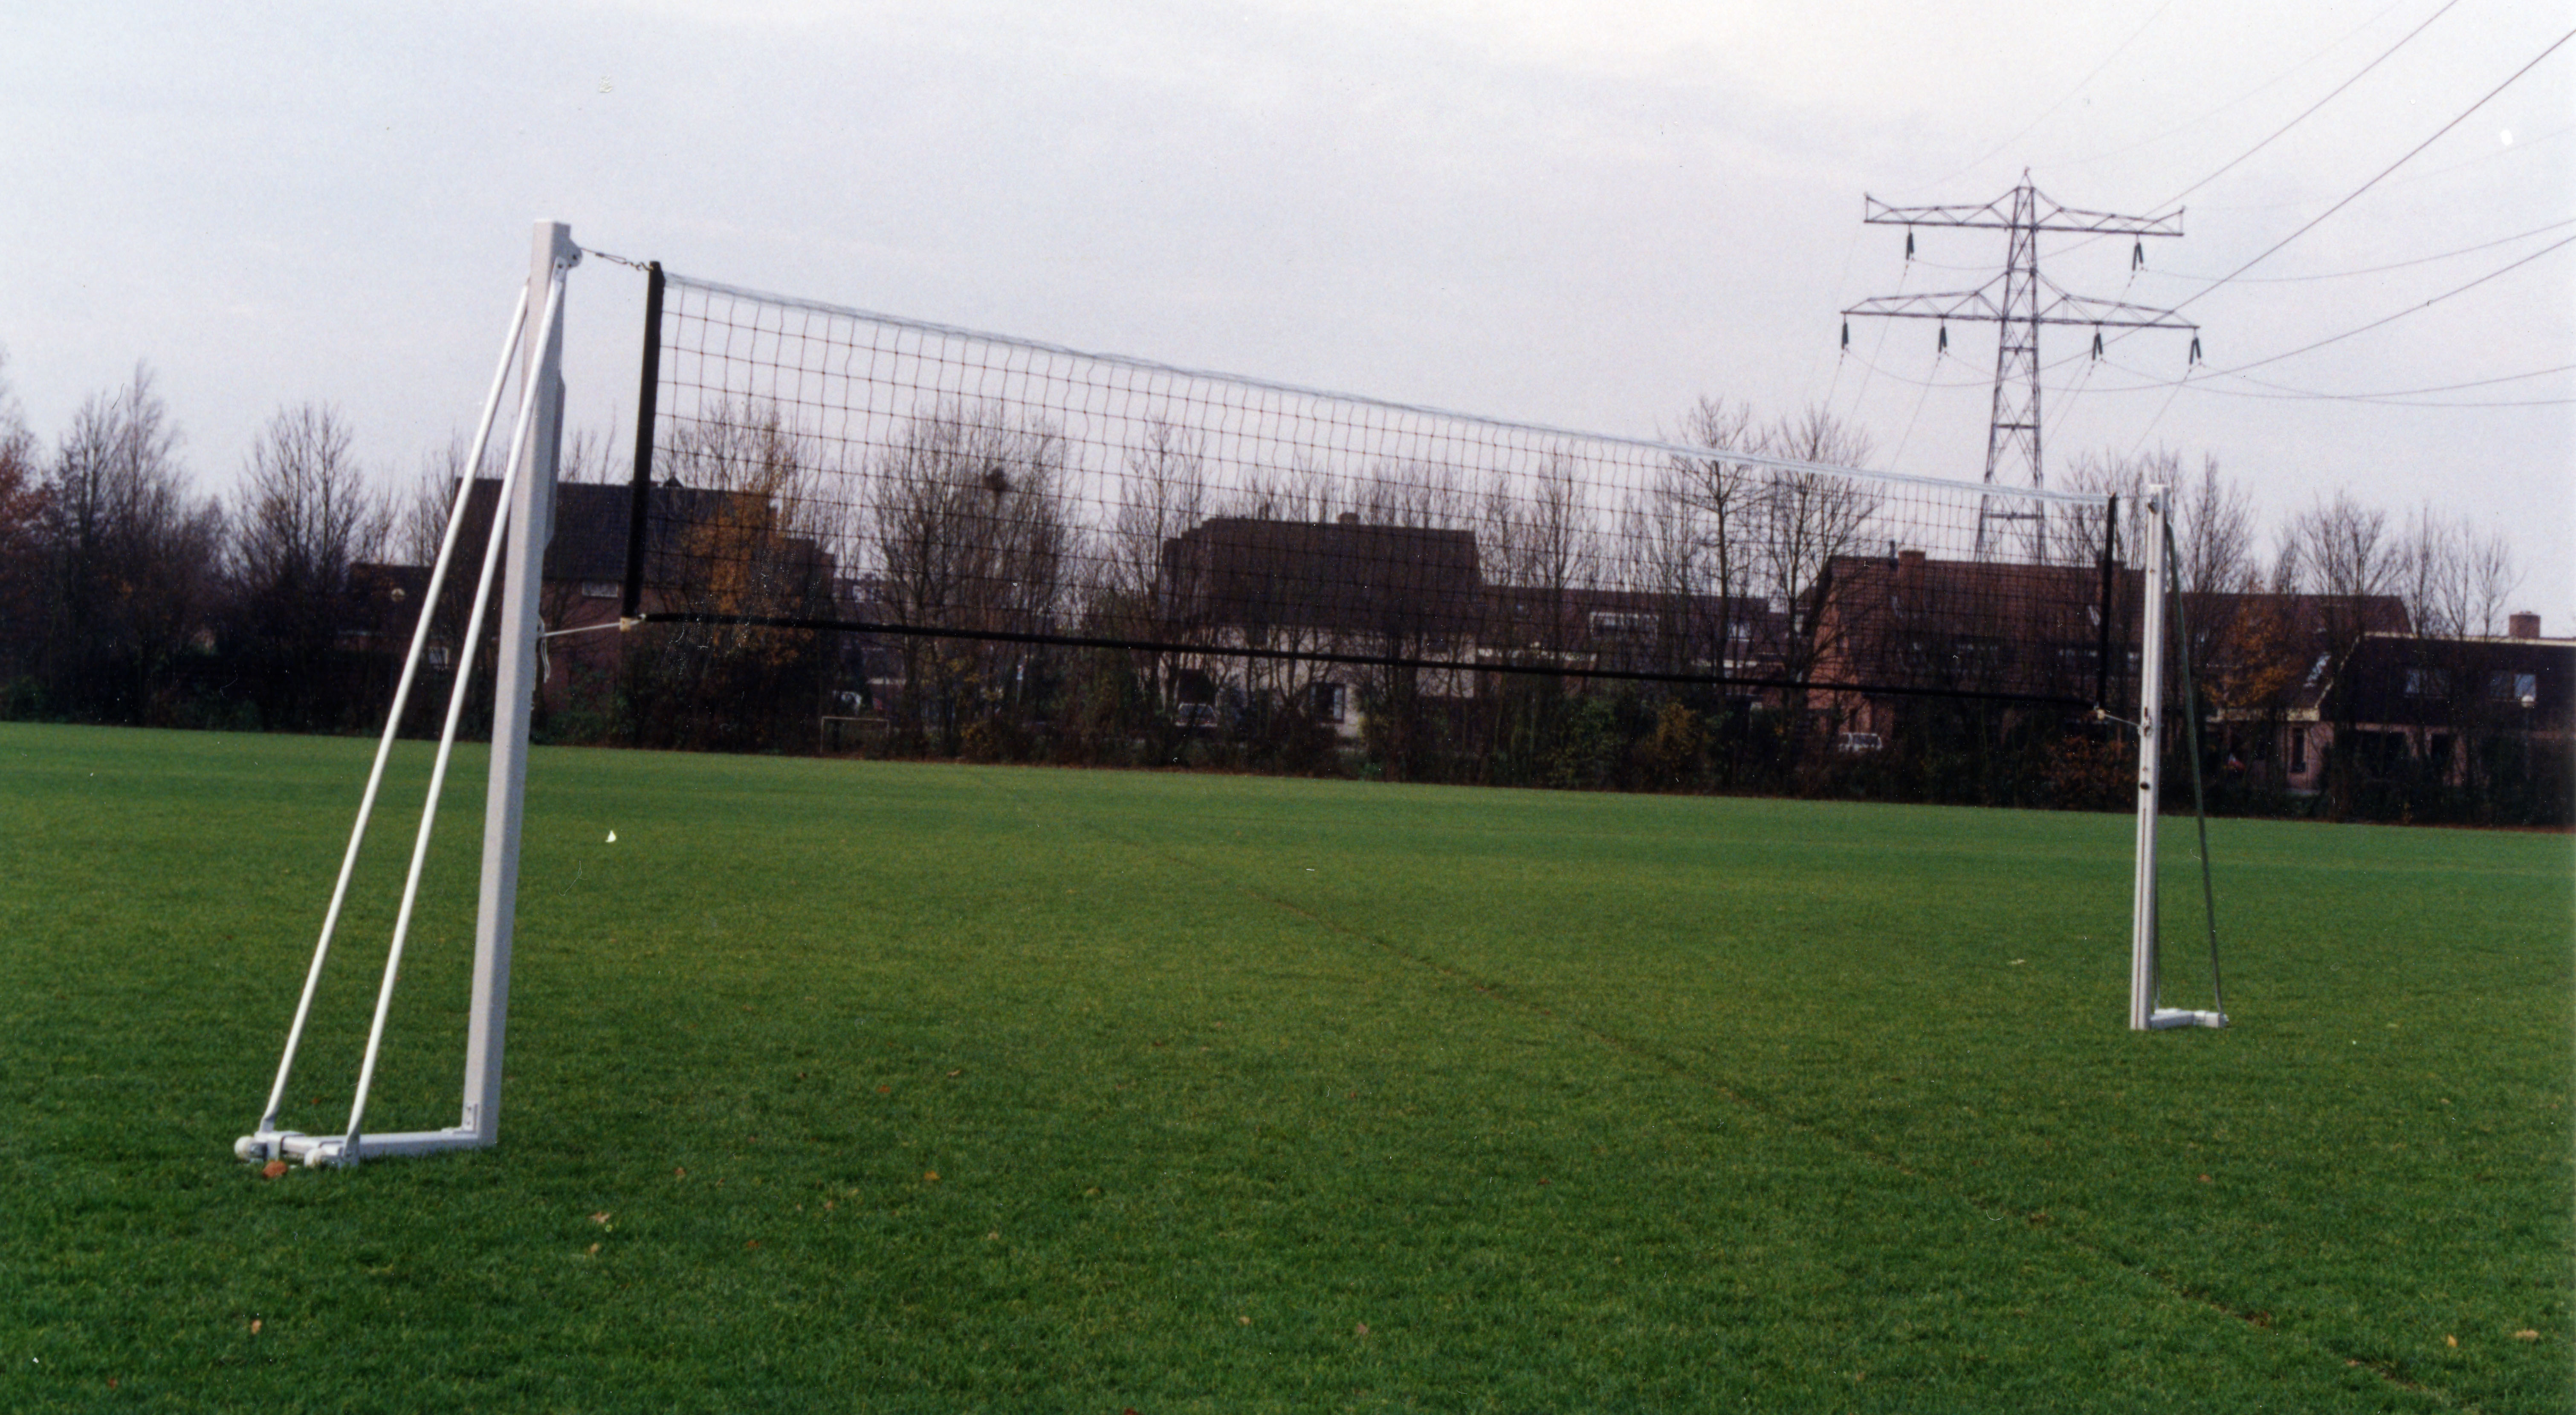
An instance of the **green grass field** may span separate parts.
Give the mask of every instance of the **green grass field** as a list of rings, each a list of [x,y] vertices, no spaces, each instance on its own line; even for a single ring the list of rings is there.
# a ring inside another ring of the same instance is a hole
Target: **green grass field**
[[[2142,1036],[2124,1031],[2129,821],[2112,817],[540,749],[532,767],[503,1139],[497,1150],[263,1178],[228,1149],[258,1117],[371,743],[2,725],[0,753],[0,1408],[778,1410],[2566,1411],[2571,1400],[2571,845],[2565,836],[2214,822],[2233,1030]],[[370,1123],[386,1130],[455,1122],[482,754],[464,754]],[[406,748],[287,1121],[334,1131],[344,1115],[428,752]],[[2181,825],[2167,837],[2174,948],[2192,956],[2197,882]]]

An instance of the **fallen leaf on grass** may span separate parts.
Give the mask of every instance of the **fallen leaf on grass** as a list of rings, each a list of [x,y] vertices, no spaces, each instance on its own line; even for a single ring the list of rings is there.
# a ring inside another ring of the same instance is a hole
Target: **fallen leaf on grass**
[[[999,1237],[998,1230],[989,1232],[986,1236],[987,1241],[998,1241]]]
[[[1240,1326],[1247,1326],[1251,1325],[1251,1318],[1247,1315],[1241,1315],[1237,1318]]]
[[[956,1078],[962,1075],[962,1068],[950,1070],[946,1075],[950,1078]]]
[[[597,1242],[593,1242],[588,1247],[588,1253],[594,1256],[599,1252],[602,1245]]]
[[[2459,1343],[2456,1335],[2446,1335],[2445,1340],[2447,1347],[2454,1349],[2458,1347]]]
[[[1355,1336],[1365,1339],[1370,1333],[1370,1328],[1364,1321],[1355,1325]]]
[[[687,1172],[684,1167],[675,1167],[674,1174],[675,1178],[685,1178]]]
[[[755,1239],[746,1241],[746,1249],[755,1249],[760,1246],[760,1240]]]
[[[2215,1182],[2209,1174],[2204,1173],[2198,1176],[2198,1182],[2206,1184]]]
[[[256,1335],[260,1333],[264,1324],[261,1319],[254,1319],[250,1325],[250,1330],[251,1334]]]
[[[928,1183],[937,1183],[940,1179],[940,1175],[935,1171],[927,1171],[923,1177],[923,1182]]]
[[[876,1089],[877,1093],[881,1095],[890,1094],[892,1089],[890,1085],[879,1085]]]
[[[2537,1330],[2530,1329],[2523,1329],[2513,1333],[2516,1339],[2524,1341],[2538,1341],[2540,1334]]]
[[[260,1171],[264,1178],[275,1179],[287,1173],[290,1167],[284,1159],[275,1159],[267,1163]]]
[[[605,843],[615,843],[617,839],[616,831],[610,830],[606,836]]]
[[[590,1214],[590,1220],[595,1224],[603,1225],[607,1224],[611,1216],[608,1212],[602,1211]]]

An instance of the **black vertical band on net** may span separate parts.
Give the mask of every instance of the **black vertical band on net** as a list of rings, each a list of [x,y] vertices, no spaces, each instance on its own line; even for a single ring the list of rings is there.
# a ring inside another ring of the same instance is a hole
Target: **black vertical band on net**
[[[648,263],[643,343],[630,509],[621,616],[632,620],[641,613],[641,596],[653,468],[658,394],[660,383],[661,330],[665,282],[663,267],[656,261]]]
[[[2112,621],[2118,557],[2118,526],[2119,498],[2115,494],[2109,498],[2105,511],[2105,530],[2101,568],[2101,593],[2098,630],[2097,673],[2093,704],[2097,710],[2107,708],[2112,646]]]

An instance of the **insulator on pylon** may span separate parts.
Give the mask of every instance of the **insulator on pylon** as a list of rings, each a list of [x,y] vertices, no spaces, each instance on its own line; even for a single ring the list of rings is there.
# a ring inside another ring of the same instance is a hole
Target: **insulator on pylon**
[[[2133,245],[2133,271],[2142,269],[2145,264],[2142,238],[2135,241]]]
[[[1947,334],[1946,321],[1939,326],[1936,353],[1946,352],[1948,341]]]
[[[1842,325],[1841,336],[1841,348],[1847,352],[1851,338],[1849,320],[1845,320]]]
[[[1914,229],[1909,226],[1906,230],[1905,258],[1910,262],[1914,258],[1916,253]]]
[[[2104,356],[2104,341],[2102,331],[2097,327],[2092,340],[2091,357],[2097,360]]]
[[[2202,347],[2200,338],[2195,334],[2191,342],[2189,352],[2189,363],[2196,366],[2202,362]]]

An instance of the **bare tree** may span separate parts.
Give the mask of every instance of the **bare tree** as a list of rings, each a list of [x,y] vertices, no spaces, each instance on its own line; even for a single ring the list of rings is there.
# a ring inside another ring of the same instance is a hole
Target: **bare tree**
[[[2391,555],[2394,591],[2404,603],[2416,633],[2428,636],[2469,636],[2494,634],[2507,603],[2520,582],[2508,541],[2499,533],[2480,534],[2465,521],[2450,518],[2428,503],[2411,512],[2398,534]]]
[[[2399,563],[2397,542],[2389,535],[2386,513],[2355,500],[2348,491],[2338,490],[2330,499],[2321,494],[2310,507],[2294,514],[2279,533],[2275,580],[2314,594],[2351,599],[2388,595],[2397,587]]]
[[[913,418],[871,469],[869,531],[890,607],[903,622],[982,635],[1036,633],[1057,622],[1066,609],[1069,567],[1079,559],[1075,528],[1065,503],[1066,444],[1053,427],[1011,423],[993,408],[962,404]],[[1015,712],[1031,686],[1026,675],[1034,656],[1026,645],[972,638],[936,639],[915,635],[904,641],[905,733],[935,724],[949,753],[957,752],[969,717],[990,709]]]
[[[2253,558],[2255,523],[2250,493],[2225,475],[2215,457],[2204,455],[2198,475],[2186,473],[2180,453],[2162,446],[2142,454],[2123,456],[2096,453],[2079,455],[2063,479],[2070,489],[2119,497],[2121,558],[2132,567],[2145,563],[2145,489],[2150,485],[2165,485],[2177,555],[2178,589],[2196,595],[2239,593],[2251,587],[2257,577]],[[2071,563],[2097,564],[2103,547],[2099,516],[2086,510],[2053,541],[2067,547]]]
[[[1526,480],[1495,474],[1485,489],[1480,555],[1487,579],[1508,588],[1497,605],[1502,622],[1489,627],[1488,634],[1512,652],[1534,648],[1546,654],[1560,654],[1573,648],[1574,628],[1569,621],[1575,592],[1595,586],[1603,569],[1596,530],[1573,462],[1553,456]]]
[[[1098,583],[1088,587],[1091,614],[1111,636],[1170,643],[1189,641],[1206,627],[1196,622],[1196,607],[1203,602],[1202,586],[1186,582],[1202,568],[1188,558],[1167,567],[1165,549],[1207,518],[1211,493],[1199,438],[1192,432],[1159,422],[1148,428],[1144,445],[1130,451],[1104,553],[1096,563]],[[1180,664],[1174,654],[1154,653],[1137,656],[1144,696],[1161,718],[1173,710]]]
[[[1865,527],[1879,509],[1879,497],[1864,484],[1831,473],[1766,470],[1759,476],[1754,500],[1755,557],[1759,585],[1779,600],[1791,618],[1788,676],[1803,677],[1831,646],[1816,642],[1812,623],[1830,586],[1825,583],[1832,561],[1857,550]],[[1873,449],[1869,435],[1817,406],[1773,425],[1764,438],[1763,451],[1786,459],[1854,467],[1864,466]]]
[[[351,571],[354,564],[379,557],[390,537],[394,515],[390,502],[370,484],[352,455],[350,430],[334,408],[307,403],[275,413],[247,457],[227,568],[230,585],[229,630],[237,660],[251,675],[265,721],[275,725],[328,726],[346,715],[366,686],[329,660],[337,630],[352,626]]]
[[[44,497],[41,449],[5,379],[6,354],[0,350],[0,688],[6,688],[34,664],[41,645],[40,623],[41,559]]]
[[[2481,534],[2462,526],[2459,547],[2458,614],[2463,633],[2494,636],[2504,629],[2508,606],[2522,584],[2523,574],[2516,566],[2510,540],[2499,530]]]
[[[2405,628],[2385,621],[2380,603],[2404,587],[2401,537],[2390,535],[2385,511],[2359,503],[2348,491],[2339,490],[2330,498],[2320,493],[2309,507],[2293,515],[2280,531],[2273,579],[2279,587],[2314,595],[2327,662],[2346,665],[2365,633],[2377,628]],[[2353,806],[2361,780],[2355,712],[2358,695],[2347,687],[2329,696],[2335,737],[2324,763],[2324,783],[2331,808],[2339,813]]]
[[[2249,492],[2223,475],[2215,456],[2204,456],[2199,476],[2187,479],[2177,478],[2174,511],[2181,591],[2200,596],[2242,593],[2254,581],[2254,515]]]
[[[351,564],[380,556],[391,535],[394,514],[390,503],[371,485],[352,456],[350,431],[335,408],[309,403],[274,414],[247,458],[230,560],[237,593],[261,608],[262,622],[282,626],[329,618],[331,599],[345,593]]]
[[[157,712],[166,669],[205,625],[221,548],[223,516],[215,503],[194,498],[176,454],[177,437],[148,366],[139,365],[124,388],[85,400],[62,439],[44,487],[43,537],[46,549],[47,673],[64,706],[83,714],[139,721]]]
[[[1758,483],[1751,465],[1714,457],[1676,460],[1670,491],[1693,513],[1699,554],[1705,562],[1705,582],[1718,598],[1718,611],[1713,629],[1722,672],[1739,636],[1739,623],[1749,629],[1757,620],[1743,603],[1750,593],[1751,545],[1748,533]],[[1764,442],[1749,405],[1702,398],[1684,417],[1683,437],[1691,443],[1720,451],[1755,450]]]

